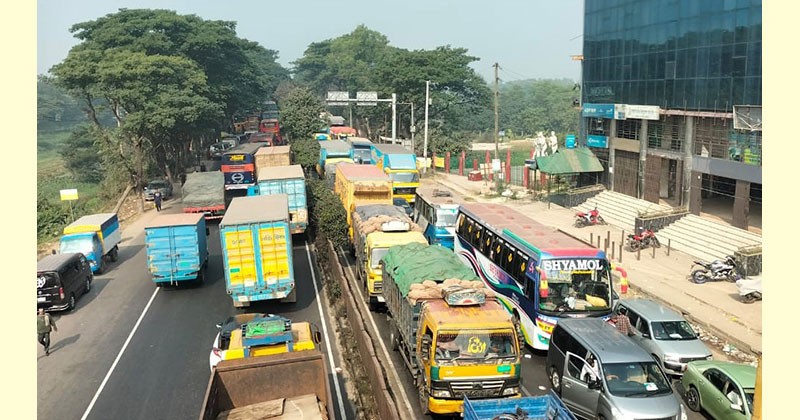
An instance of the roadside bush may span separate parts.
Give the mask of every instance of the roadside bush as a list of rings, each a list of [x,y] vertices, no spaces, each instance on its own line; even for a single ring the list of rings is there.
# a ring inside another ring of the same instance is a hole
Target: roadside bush
[[[346,213],[340,200],[327,186],[324,181],[317,179],[313,174],[306,178],[309,201],[309,208],[311,224],[317,233],[323,235],[332,241],[335,247],[347,247],[349,243],[347,229]]]

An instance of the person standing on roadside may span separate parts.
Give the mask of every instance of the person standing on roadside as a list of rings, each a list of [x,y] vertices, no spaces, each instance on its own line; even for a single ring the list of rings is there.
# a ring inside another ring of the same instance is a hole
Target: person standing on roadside
[[[154,203],[157,211],[161,212],[162,196],[160,190],[157,190],[154,194]]]
[[[40,308],[37,317],[37,330],[39,343],[43,345],[46,356],[49,356],[50,340],[50,333],[52,330],[57,331],[57,327],[52,317],[42,308]]]

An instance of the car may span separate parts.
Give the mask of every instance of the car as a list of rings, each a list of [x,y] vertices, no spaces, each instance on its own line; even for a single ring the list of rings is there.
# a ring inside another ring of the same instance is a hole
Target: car
[[[49,255],[37,262],[37,308],[48,311],[59,310],[73,310],[76,306],[76,298],[88,293],[91,289],[93,276],[89,263],[82,252]]]
[[[396,198],[393,198],[393,205],[402,208],[405,213],[410,217],[412,217],[413,213],[413,208],[405,198],[398,197],[394,197]]]
[[[682,376],[688,362],[699,360],[712,360],[712,353],[699,338],[691,326],[681,314],[652,300],[646,299],[627,299],[617,301],[614,310],[614,314],[625,311],[637,333],[630,338],[651,354],[668,375],[675,377]]]
[[[170,199],[173,193],[173,189],[172,185],[168,180],[164,179],[150,181],[144,188],[144,192],[145,200],[150,201],[154,201],[154,196],[156,191],[161,191],[162,199],[165,200]]]
[[[752,418],[754,402],[757,368],[747,364],[719,361],[694,361],[688,363],[688,366],[681,380],[687,405],[690,409],[697,412],[703,410],[716,420],[729,419],[743,420]]]
[[[254,313],[245,313],[230,317],[223,323],[217,324],[218,332],[213,343],[209,358],[209,364],[211,371],[221,361],[268,355],[294,351],[313,350],[321,341],[321,333],[308,322],[293,323],[289,319],[272,314]]]

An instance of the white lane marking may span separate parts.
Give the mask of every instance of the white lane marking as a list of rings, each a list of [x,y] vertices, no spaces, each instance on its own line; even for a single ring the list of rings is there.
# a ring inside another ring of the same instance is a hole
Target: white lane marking
[[[339,405],[339,415],[341,419],[347,419],[344,415],[344,405],[341,391],[337,372],[335,370],[336,365],[335,365],[332,353],[332,349],[326,325],[326,319],[323,313],[321,302],[320,303],[321,296],[317,296],[316,300],[320,316],[324,336],[325,336],[328,358],[334,380],[334,385],[337,396],[337,400]],[[320,290],[317,285],[314,268],[310,254],[309,246],[307,241],[305,241],[305,245],[306,251],[315,291]]]
[[[409,414],[414,412],[410,404],[410,401],[407,396],[402,382],[399,377],[396,369],[384,343],[380,337],[376,337],[385,356],[390,368],[390,372],[400,386],[400,392]],[[373,316],[371,312],[367,311],[369,319],[374,331],[378,332],[379,330],[375,324]],[[352,279],[358,284],[358,279],[349,264],[348,264],[347,268],[350,273]],[[359,295],[360,302],[362,302],[362,306],[365,300],[360,287],[355,287],[355,289]],[[343,249],[338,247],[346,261],[347,259]]]
[[[156,287],[156,288],[150,299],[138,319],[123,345],[119,353],[110,368],[95,394],[89,405],[80,420],[85,420],[88,416],[111,375],[132,338],[154,299],[161,287]]]

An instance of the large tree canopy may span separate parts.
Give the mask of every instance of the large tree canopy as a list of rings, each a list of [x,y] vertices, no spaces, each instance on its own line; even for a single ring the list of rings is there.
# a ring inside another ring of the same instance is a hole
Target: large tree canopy
[[[118,12],[95,20],[74,25],[71,30],[81,43],[72,48],[65,60],[51,69],[55,82],[83,100],[90,120],[94,125],[106,159],[111,158],[126,169],[133,185],[142,187],[148,165],[155,164],[168,174],[183,162],[193,136],[207,131],[226,127],[236,112],[257,107],[272,95],[279,82],[288,79],[288,72],[275,62],[278,53],[237,37],[234,22],[207,21],[193,15],[181,15],[165,10],[132,10],[122,9]],[[99,123],[96,98],[104,100],[116,120],[116,128],[107,128]]]

